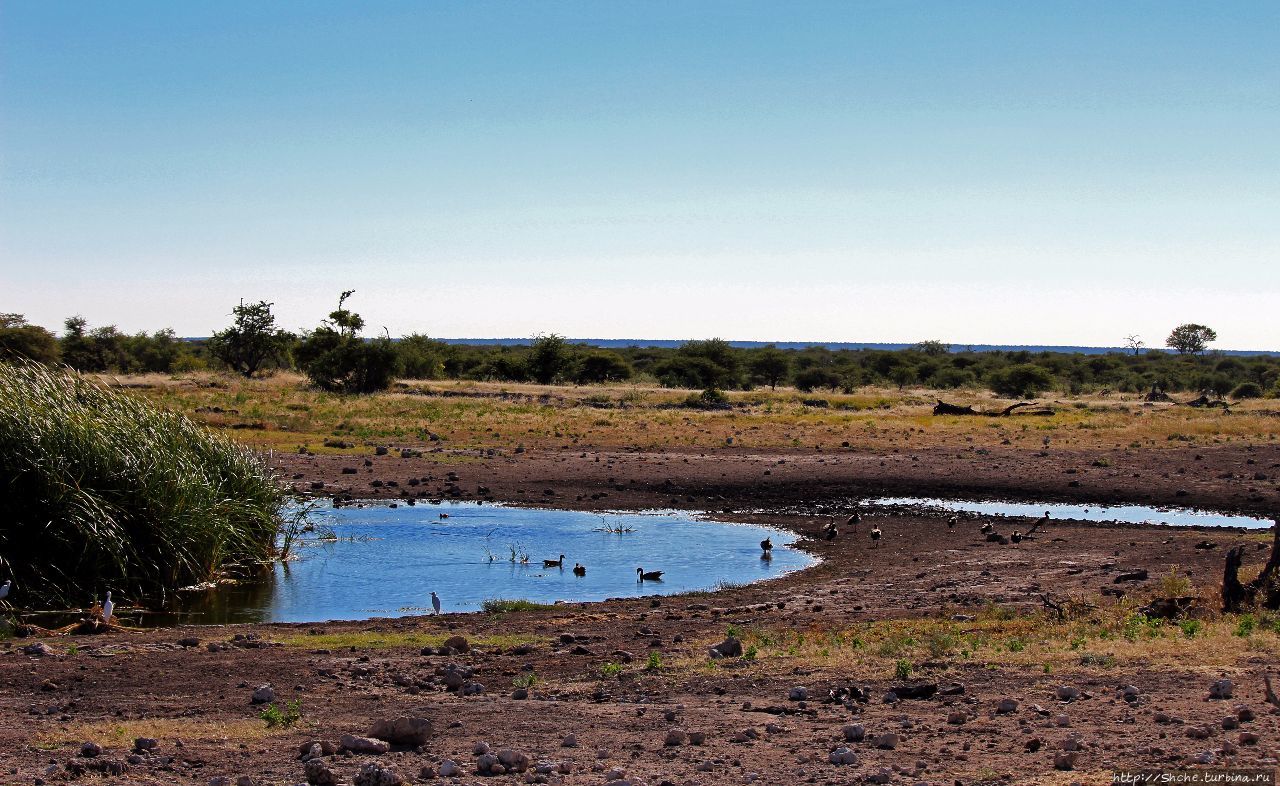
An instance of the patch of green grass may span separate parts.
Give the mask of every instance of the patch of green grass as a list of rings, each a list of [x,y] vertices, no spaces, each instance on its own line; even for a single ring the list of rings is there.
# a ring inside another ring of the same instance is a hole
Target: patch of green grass
[[[301,720],[300,699],[289,702],[285,702],[283,710],[273,703],[264,708],[259,716],[264,722],[267,728],[290,728]]]
[[[607,662],[600,667],[600,674],[602,678],[607,679],[615,677],[623,673],[624,668],[621,664],[614,662]]]
[[[535,673],[531,672],[523,672],[511,680],[514,687],[527,689],[531,688],[539,682],[539,679]]]
[[[554,608],[552,604],[543,604],[524,599],[504,599],[496,598],[483,601],[482,609],[486,614],[496,615],[519,612],[546,610]]]
[[[910,660],[904,658],[896,661],[895,664],[894,675],[896,680],[909,680],[913,671],[913,666]]]
[[[661,670],[662,666],[662,662],[660,654],[655,651],[650,651],[645,668],[646,671],[655,672]]]

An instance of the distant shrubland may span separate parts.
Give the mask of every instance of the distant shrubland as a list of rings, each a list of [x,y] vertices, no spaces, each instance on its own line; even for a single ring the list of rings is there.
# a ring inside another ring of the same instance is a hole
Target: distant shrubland
[[[573,343],[554,333],[536,335],[527,346],[449,344],[418,333],[401,338],[359,336],[364,320],[341,305],[320,327],[299,336],[275,329],[268,302],[238,306],[235,323],[206,340],[181,340],[170,330],[125,335],[112,326],[91,328],[82,317],[69,317],[60,336],[27,324],[20,314],[5,314],[0,322],[0,357],[25,357],[48,363],[61,363],[80,371],[126,373],[228,370],[251,375],[294,369],[307,375],[319,387],[340,392],[365,392],[385,388],[393,378],[586,384],[634,381],[679,388],[730,390],[788,386],[804,391],[850,392],[866,386],[920,387],[939,390],[985,389],[1010,398],[1101,392],[1145,393],[1153,391],[1239,398],[1280,397],[1280,356],[1237,356],[1185,347],[1177,353],[1131,346],[1131,350],[1100,354],[1011,350],[981,351],[957,350],[940,341],[926,341],[906,349],[738,348],[721,339],[691,340],[678,347],[605,348]]]

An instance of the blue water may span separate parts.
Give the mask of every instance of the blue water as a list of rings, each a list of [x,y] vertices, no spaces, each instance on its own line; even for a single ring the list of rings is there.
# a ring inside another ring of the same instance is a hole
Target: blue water
[[[1272,520],[1246,516],[1222,514],[1210,511],[1181,508],[1162,509],[1135,505],[1111,506],[1046,503],[1020,503],[1000,501],[981,501],[907,497],[885,497],[869,501],[868,505],[926,507],[958,512],[968,512],[991,516],[1017,516],[1039,518],[1047,510],[1053,518],[1103,522],[1143,523],[1186,526],[1237,527],[1264,529],[1272,527]]]
[[[543,603],[586,601],[713,589],[721,582],[746,583],[775,577],[814,564],[814,558],[789,546],[797,539],[792,533],[760,526],[703,521],[688,512],[598,513],[506,507],[464,502],[391,507],[384,503],[321,509],[315,517],[317,530],[295,547],[297,559],[276,566],[270,581],[224,586],[206,592],[186,594],[176,608],[180,621],[195,623],[256,622],[306,622],[431,614],[430,591],[438,592],[444,612],[475,612],[486,599],[526,599]],[[664,572],[661,582],[637,582],[636,567]],[[768,535],[775,546],[771,560],[762,560],[759,542]],[[543,568],[543,559],[556,559],[564,553],[564,568]],[[576,561],[586,566],[586,576],[578,577],[571,571]],[[601,531],[606,526],[633,530],[621,534]],[[330,533],[339,540],[327,542],[316,537]],[[528,553],[530,563],[521,565],[519,555]]]

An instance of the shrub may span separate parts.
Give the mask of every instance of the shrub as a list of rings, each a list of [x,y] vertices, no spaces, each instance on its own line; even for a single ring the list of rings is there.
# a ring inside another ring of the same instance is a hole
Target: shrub
[[[620,675],[624,670],[622,665],[614,662],[607,662],[601,666],[600,671],[601,677],[607,679]]]
[[[56,338],[47,329],[29,324],[21,314],[0,314],[0,362],[25,359],[48,364],[57,362],[59,355],[59,348]]]
[[[0,551],[10,563],[2,566],[25,597],[50,602],[84,603],[87,595],[106,587],[121,593],[156,594],[210,579],[226,564],[263,562],[274,557],[286,494],[253,451],[200,426],[180,414],[161,411],[136,398],[70,373],[30,363],[0,365],[0,475],[6,482],[0,497]]]
[[[1255,382],[1248,381],[1239,384],[1230,392],[1230,396],[1235,399],[1250,399],[1263,397],[1264,393],[1262,386]]]
[[[900,680],[905,680],[910,679],[913,669],[912,662],[904,658],[896,661],[895,666],[895,679]]]
[[[233,308],[234,322],[232,326],[213,334],[208,343],[209,353],[246,378],[250,378],[269,361],[279,364],[286,362],[288,350],[296,338],[292,334],[276,327],[275,318],[271,311],[272,303],[264,301],[248,304],[242,302]]]
[[[991,390],[999,395],[1014,398],[1033,398],[1052,386],[1053,378],[1047,370],[1034,364],[1017,364],[994,372],[988,378],[988,384]]]
[[[662,666],[661,655],[655,651],[650,651],[645,668],[647,671],[654,672],[661,670]]]
[[[580,384],[588,384],[621,381],[631,378],[633,370],[630,364],[620,355],[615,352],[607,351],[595,351],[588,353],[581,357],[574,372],[574,381]]]
[[[262,710],[259,716],[264,722],[268,728],[289,728],[301,720],[300,699],[285,703],[285,709],[282,710],[274,704],[270,704]]]
[[[383,337],[368,342],[359,336],[365,322],[359,315],[344,308],[344,302],[354,291],[345,291],[339,298],[338,309],[331,313],[328,320],[314,331],[306,335],[296,351],[298,364],[314,385],[326,391],[349,393],[370,393],[386,389],[400,369],[399,356],[391,339]]]
[[[553,608],[551,605],[538,603],[525,599],[488,599],[482,602],[482,610],[486,613],[495,615],[516,612],[543,610]]]

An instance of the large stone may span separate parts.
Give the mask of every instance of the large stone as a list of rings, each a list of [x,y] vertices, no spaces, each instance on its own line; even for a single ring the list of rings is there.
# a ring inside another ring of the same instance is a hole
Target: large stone
[[[341,748],[357,754],[373,754],[378,755],[388,752],[390,748],[389,744],[381,740],[347,734],[342,736],[340,740]]]
[[[829,753],[829,763],[836,765],[856,765],[858,762],[857,754],[853,751],[846,747],[840,747]]]
[[[311,786],[336,786],[338,779],[335,773],[320,759],[313,759],[306,762],[304,771],[307,782]]]
[[[459,653],[465,653],[470,651],[470,645],[466,638],[459,635],[455,635],[446,640],[443,645]]]
[[[728,657],[740,657],[743,653],[743,648],[740,640],[735,637],[730,636],[710,649],[709,656],[714,659]]]
[[[397,718],[377,721],[369,732],[369,736],[398,746],[415,747],[427,744],[433,733],[433,725],[428,719],[418,717],[402,716]]]
[[[402,786],[405,782],[402,776],[393,769],[386,768],[376,763],[371,762],[363,765],[353,780],[354,786]]]
[[[265,684],[256,688],[253,692],[251,699],[251,703],[256,704],[262,704],[274,702],[276,699],[276,694],[271,684]]]
[[[1221,679],[1212,683],[1209,690],[1209,698],[1219,700],[1229,699],[1233,696],[1234,684],[1230,679]]]

